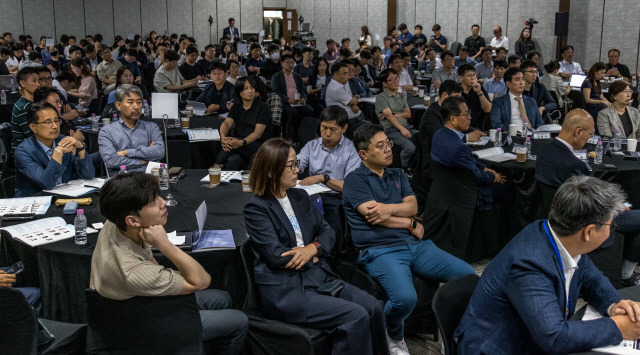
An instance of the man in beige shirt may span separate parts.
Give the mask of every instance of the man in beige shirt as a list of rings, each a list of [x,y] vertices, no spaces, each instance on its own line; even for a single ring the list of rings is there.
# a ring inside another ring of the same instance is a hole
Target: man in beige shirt
[[[100,197],[100,211],[108,220],[100,233],[91,261],[90,287],[104,297],[119,300],[127,299],[136,296],[155,296],[178,295],[194,293],[200,308],[200,313],[203,330],[203,341],[215,340],[217,354],[238,354],[242,349],[247,331],[248,321],[245,314],[237,310],[228,309],[231,305],[231,297],[226,291],[207,289],[212,278],[198,262],[170,242],[163,226],[167,222],[168,212],[165,201],[159,196],[159,185],[153,177],[142,172],[134,172],[115,176],[108,180],[101,190]],[[152,246],[174,263],[179,271],[164,267],[158,264],[151,252]]]
[[[111,92],[115,87],[116,80],[116,76],[118,69],[123,65],[118,61],[113,59],[110,48],[105,45],[101,45],[99,49],[99,54],[103,60],[96,68],[97,75],[103,85],[105,93]]]

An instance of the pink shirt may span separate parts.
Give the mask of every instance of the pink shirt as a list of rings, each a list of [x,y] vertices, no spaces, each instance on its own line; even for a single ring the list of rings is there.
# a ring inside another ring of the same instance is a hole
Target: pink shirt
[[[295,95],[299,93],[298,92],[295,81],[292,73],[291,75],[284,74],[287,90],[287,95],[289,99],[295,99]]]

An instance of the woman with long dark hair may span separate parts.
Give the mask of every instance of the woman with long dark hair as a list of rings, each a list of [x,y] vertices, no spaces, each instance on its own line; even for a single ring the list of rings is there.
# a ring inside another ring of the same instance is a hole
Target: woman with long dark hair
[[[70,62],[70,66],[74,74],[79,80],[79,86],[75,89],[69,90],[67,94],[79,98],[79,105],[85,108],[88,108],[92,100],[97,98],[97,88],[95,80],[86,64],[82,58],[75,58]]]
[[[600,81],[604,78],[606,71],[606,66],[603,62],[598,62],[593,64],[588,73],[586,78],[583,82],[581,88],[585,103],[585,109],[590,113],[594,120],[598,117],[598,113],[603,109],[611,105],[611,104],[603,95]]]
[[[372,38],[369,32],[369,30],[367,26],[366,25],[361,27],[361,35],[359,39],[359,41],[366,41],[367,46],[372,46]]]
[[[520,55],[522,58],[526,58],[527,54],[531,51],[536,49],[535,44],[531,36],[531,31],[529,27],[523,28],[519,37],[515,44],[515,48],[516,54]]]

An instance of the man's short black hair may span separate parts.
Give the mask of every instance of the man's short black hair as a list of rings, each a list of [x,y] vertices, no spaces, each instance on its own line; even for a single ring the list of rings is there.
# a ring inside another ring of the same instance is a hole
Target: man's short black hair
[[[441,26],[438,24],[434,24],[432,27],[432,31],[437,31],[441,30]]]
[[[309,47],[306,47],[302,48],[301,52],[304,54],[305,53],[313,53],[313,49]]]
[[[42,102],[35,102],[30,106],[28,111],[27,114],[27,121],[29,124],[36,123],[38,120],[38,112],[48,109],[49,109],[53,110],[58,116],[58,111],[56,107],[55,107],[51,104],[45,101],[40,101]]]
[[[507,60],[509,65],[514,64],[519,60],[520,60],[521,62],[522,58],[520,55],[516,54],[511,54],[513,55],[508,56]]]
[[[250,49],[248,50],[253,51],[255,49],[261,49],[261,46],[259,45],[260,44],[254,43],[250,45]]]
[[[344,68],[348,68],[346,63],[343,62],[345,61],[341,61],[336,63],[332,65],[331,66],[331,72],[334,73],[338,72],[338,71],[344,67]]]
[[[343,128],[347,125],[348,121],[348,115],[346,110],[336,105],[332,105],[334,106],[329,106],[322,110],[319,117],[321,122],[325,122],[336,121],[336,124]]]
[[[522,73],[524,76],[522,69],[514,67],[510,67],[512,68],[507,69],[504,75],[504,79],[505,83],[507,82],[511,82],[514,75],[518,74],[516,73]]]
[[[39,52],[35,51],[33,51],[29,53],[28,57],[29,61],[33,62],[34,61],[37,59],[38,59],[42,60],[42,56]]]
[[[389,57],[388,64],[389,66],[393,65],[393,64],[396,59],[402,59],[401,55],[399,54],[393,54]]]
[[[16,80],[19,85],[21,81],[26,80],[26,76],[33,74],[37,74],[36,67],[30,66],[26,66],[21,69],[20,69],[16,75]]]
[[[526,55],[526,59],[531,59],[536,55],[540,57],[542,56],[541,53],[536,50],[530,50]]]
[[[441,60],[444,61],[446,57],[447,56],[451,56],[449,57],[455,58],[454,54],[451,51],[447,50],[446,50],[441,53]]]
[[[279,46],[277,44],[271,43],[267,48],[267,53],[272,53],[279,50]]]
[[[99,48],[99,52],[101,55],[104,51],[108,50],[110,53],[111,49],[109,48],[110,47],[104,44],[101,44]]]
[[[0,55],[4,55],[11,56],[12,54],[11,49],[8,47],[4,46],[0,46]]]
[[[524,70],[523,71],[529,68],[536,68],[537,71],[537,67],[538,68],[536,63],[531,60],[526,60],[521,63],[520,69]]]
[[[68,36],[68,40],[72,40],[70,39],[76,40],[76,37],[72,35],[73,36]]]
[[[38,87],[34,92],[33,98],[34,102],[38,102],[46,100],[49,96],[50,95],[54,93],[57,95],[58,94],[58,90],[54,87],[48,87],[44,86],[42,87]]]
[[[59,72],[55,79],[59,82],[67,81],[69,82],[73,82],[75,81],[75,77],[74,74],[68,71],[62,71],[60,72]]]
[[[336,43],[335,40],[331,39],[329,39],[326,41],[326,45],[328,46],[332,44],[335,44]]]
[[[87,53],[91,53],[95,51],[95,45],[93,44],[87,44],[87,45],[83,47],[85,54]]]
[[[75,46],[71,46],[69,50],[69,54],[73,53],[79,50],[81,51],[82,49],[80,46],[74,45]]]
[[[39,76],[40,73],[46,72],[51,73],[51,70],[46,66],[42,65],[40,66],[36,66],[36,72]]]
[[[494,51],[496,51],[496,55],[500,52],[505,51],[503,52],[508,53],[508,50],[504,47],[499,47]]]
[[[469,48],[465,46],[464,46],[460,47],[460,48],[459,52],[463,52],[467,53],[469,52]]]
[[[204,47],[204,51],[206,51],[211,48],[214,48],[215,50],[215,46],[213,44],[209,44]]]
[[[486,47],[484,48],[483,48],[481,52],[481,56],[485,54],[487,52],[492,52],[492,49],[487,47]]]
[[[238,61],[234,59],[229,59],[231,60],[227,60],[226,65],[226,69],[229,70],[231,65],[231,64],[235,64],[239,66],[240,66],[239,62]]]
[[[103,39],[103,37],[100,33],[96,33],[98,34],[95,34],[93,38],[94,38],[94,42],[95,41],[102,43]]]
[[[402,31],[406,29],[407,29],[407,25],[405,23],[401,23],[397,28],[398,31]]]
[[[168,50],[165,52],[164,59],[165,62],[170,61],[179,60],[180,58],[179,54],[176,51],[172,50]]]
[[[295,61],[294,57],[292,56],[294,55],[288,54],[284,54],[286,55],[282,55],[280,59],[281,63],[282,63],[287,59],[291,59]]]
[[[195,53],[196,53],[197,55],[198,51],[197,47],[193,46],[194,45],[189,45],[185,50],[186,55],[189,55]]]
[[[339,50],[339,56],[347,57],[351,56],[351,51],[349,49],[342,47]]]
[[[568,50],[569,49],[573,50],[575,51],[573,46],[571,45],[566,45],[561,48],[561,54],[562,54]]]
[[[138,215],[143,208],[155,201],[159,193],[159,186],[156,179],[152,175],[141,172],[128,172],[130,173],[119,174],[107,180],[100,192],[100,213],[117,226],[120,230],[124,231],[128,228],[124,219],[129,215]]]
[[[415,25],[414,28],[415,30],[416,28],[422,30],[423,30],[423,26],[419,24]]]
[[[137,58],[138,52],[137,50],[133,49],[129,49],[125,51],[126,55],[136,58]]]
[[[449,121],[450,117],[457,116],[461,114],[460,105],[461,103],[465,103],[465,99],[463,97],[455,96],[450,96],[445,99],[441,105],[440,112],[443,118],[445,123]]]
[[[366,59],[371,59],[372,57],[371,51],[369,49],[365,49],[360,52],[360,57]]]
[[[302,40],[302,36],[298,35],[294,35],[290,37],[292,41],[301,42]]]
[[[341,40],[341,44],[344,44],[346,42],[350,42],[350,38],[346,37],[348,38],[344,38]]]
[[[460,77],[464,76],[466,72],[471,71],[476,72],[475,68],[471,64],[465,63],[458,68],[458,74]]]
[[[213,61],[209,67],[209,72],[211,72],[214,70],[220,70],[224,72],[226,72],[227,68],[227,65],[219,61],[215,60],[216,61]]]
[[[351,65],[355,66],[355,64],[353,60],[351,59],[344,59],[346,60],[341,60],[340,63],[344,64],[346,66]]]
[[[357,151],[364,150],[368,150],[372,138],[379,132],[385,132],[382,126],[378,124],[364,124],[358,127],[354,133],[353,140],[354,145]]]
[[[462,87],[459,83],[454,80],[446,80],[441,83],[438,93],[439,98],[440,97],[445,93],[446,93],[450,96],[455,93],[460,93],[464,92]]]
[[[231,22],[235,22],[235,19],[232,17],[231,16],[228,20],[229,24]]]
[[[504,60],[500,59],[500,60],[497,59],[493,61],[493,64],[494,68],[499,67],[505,68],[505,69],[509,68],[509,67],[508,63]]]
[[[378,77],[378,81],[379,79],[381,83],[385,83],[388,81],[388,77],[392,74],[394,74],[398,75],[398,72],[392,68],[387,68],[383,70]]]

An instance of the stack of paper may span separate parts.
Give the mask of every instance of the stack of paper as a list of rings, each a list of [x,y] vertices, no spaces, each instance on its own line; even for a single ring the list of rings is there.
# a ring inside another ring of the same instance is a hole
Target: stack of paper
[[[232,181],[242,181],[242,171],[221,171],[221,179],[220,181],[225,183],[229,183]],[[200,182],[210,182],[208,173],[207,175],[200,180]]]
[[[38,197],[26,197],[20,198],[0,199],[0,216],[3,216],[7,214],[11,214],[34,213],[38,215],[44,215],[50,206],[51,204],[51,196],[42,196]]]
[[[97,178],[89,180],[72,180],[67,183],[60,184],[49,190],[42,190],[45,192],[60,195],[75,197],[81,196],[95,191],[100,189],[105,183],[105,179]]]
[[[504,150],[500,147],[495,147],[474,151],[472,154],[481,159],[490,161],[498,163],[516,159],[516,155],[509,153],[504,153]]]
[[[10,234],[12,238],[33,247],[34,246],[42,245],[73,237],[75,236],[75,230],[73,226],[69,225],[60,217],[52,217],[20,224],[12,226],[0,228],[0,229]]]
[[[220,140],[219,132],[217,129],[208,128],[204,129],[182,129],[188,135],[189,141],[211,141]]]
[[[358,102],[363,102],[375,104],[376,96],[372,96],[370,97],[366,97],[358,99]]]
[[[300,180],[298,180],[297,185],[294,187],[296,188],[304,190],[310,196],[321,193],[329,192],[332,191],[332,190],[323,184],[320,183],[311,185],[305,186],[300,185]]]
[[[483,146],[487,144],[490,140],[490,137],[488,136],[481,136],[478,141],[474,142],[469,142],[465,143],[468,145],[477,146]]]

